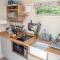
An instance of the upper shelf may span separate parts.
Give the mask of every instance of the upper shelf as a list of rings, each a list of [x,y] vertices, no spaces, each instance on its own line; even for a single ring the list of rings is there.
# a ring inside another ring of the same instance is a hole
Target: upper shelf
[[[9,4],[11,5],[7,5],[10,6],[17,6],[19,4]]]
[[[17,11],[18,11],[18,5],[9,5],[7,6],[8,12]]]
[[[20,4],[12,4],[7,6],[7,19],[10,21],[18,22],[23,23],[23,22],[25,19],[27,15],[25,12],[25,7],[22,3]]]

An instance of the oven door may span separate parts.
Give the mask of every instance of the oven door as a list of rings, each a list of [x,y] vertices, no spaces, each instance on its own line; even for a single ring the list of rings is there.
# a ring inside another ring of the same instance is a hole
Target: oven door
[[[25,57],[26,58],[28,58],[28,47],[26,46],[19,45],[13,42],[12,45],[13,43],[13,52],[15,52]]]
[[[15,43],[13,43],[13,51],[23,56],[24,56],[24,46],[19,45]]]

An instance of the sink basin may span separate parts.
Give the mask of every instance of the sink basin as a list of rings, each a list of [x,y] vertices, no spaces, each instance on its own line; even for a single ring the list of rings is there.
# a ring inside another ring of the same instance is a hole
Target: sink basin
[[[17,40],[24,41],[28,40],[34,36],[27,35],[23,35],[22,37],[17,38]]]
[[[46,50],[47,49],[49,45],[44,43],[38,42],[34,43],[32,46],[37,48],[40,49]]]
[[[30,54],[31,54],[38,57],[43,59],[44,60],[48,59],[47,58],[48,53],[45,51],[48,47],[49,45],[44,43],[38,42],[33,43],[35,44],[31,44],[33,45],[29,47],[30,49]]]

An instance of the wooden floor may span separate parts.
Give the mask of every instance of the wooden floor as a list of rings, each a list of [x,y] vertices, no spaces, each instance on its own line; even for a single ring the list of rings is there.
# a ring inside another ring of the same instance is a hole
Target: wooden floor
[[[5,58],[1,58],[0,60],[8,60]]]

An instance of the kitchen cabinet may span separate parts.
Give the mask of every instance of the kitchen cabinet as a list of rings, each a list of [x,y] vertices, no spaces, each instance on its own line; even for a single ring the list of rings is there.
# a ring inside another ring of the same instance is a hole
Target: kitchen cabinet
[[[5,36],[0,37],[2,38],[1,45],[2,43],[2,51],[4,56],[9,60],[28,60],[18,54],[12,51],[12,42],[10,41],[8,36],[3,37]]]
[[[48,52],[47,60],[60,60],[60,55],[57,55],[53,53]],[[28,54],[28,60],[44,60],[42,59],[30,54]]]
[[[25,58],[21,56],[20,55],[12,51],[12,42],[9,40],[9,35],[3,35],[3,36],[1,36],[1,46],[2,46],[2,52],[3,52],[3,54],[8,60],[27,60]],[[46,60],[60,60],[60,55],[56,55],[56,54],[47,51],[47,59]],[[38,58],[37,56],[34,56],[34,55],[30,54],[30,51],[29,51],[29,54],[28,54],[28,60],[43,60],[42,58],[40,58],[40,57]],[[30,50],[30,48],[29,49]],[[36,52],[38,52],[36,51]],[[44,57],[44,55],[43,56]],[[39,50],[40,51],[40,50]],[[39,54],[39,53],[38,53]],[[42,54],[42,53],[41,54]],[[18,58],[18,59],[17,59]],[[45,59],[44,60],[45,60]]]
[[[11,56],[12,47],[11,40],[10,42],[8,37],[6,37],[2,36],[1,39],[2,39],[1,42],[2,49],[3,55],[7,58],[9,58],[10,54]]]
[[[30,54],[28,54],[28,60],[44,60],[42,59],[37,57]]]
[[[0,36],[0,58],[4,57],[3,56],[2,52],[1,41],[2,40]]]
[[[48,60],[60,60],[60,55],[57,55],[49,52],[48,55]]]
[[[22,23],[25,19],[26,16],[25,11],[25,7],[21,2],[20,4],[16,4],[8,5],[7,8],[7,17],[8,21],[21,22]]]

